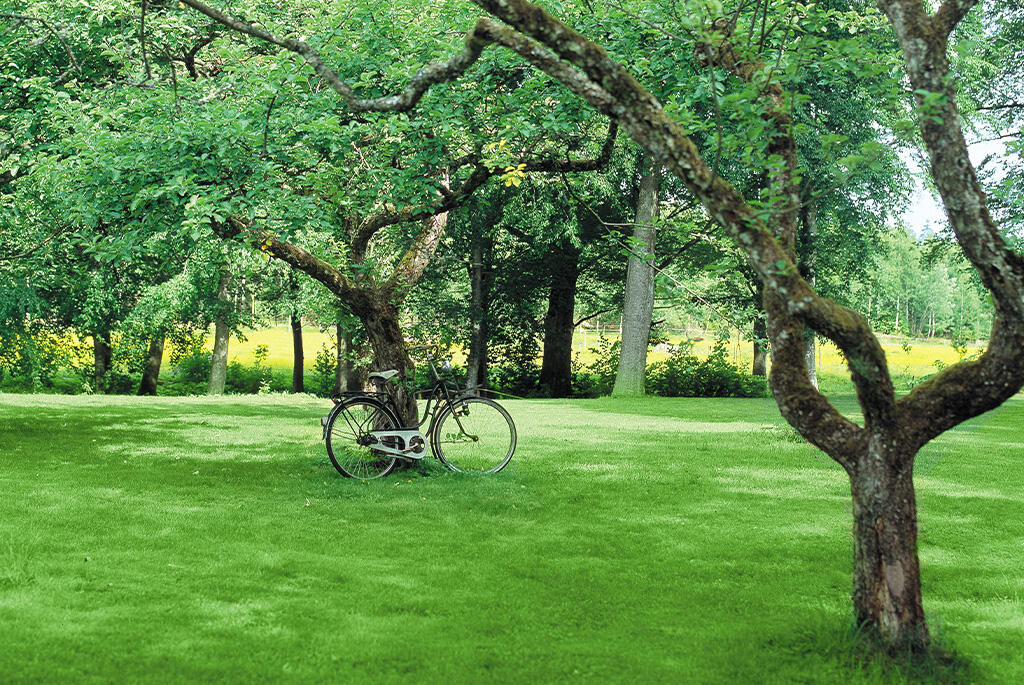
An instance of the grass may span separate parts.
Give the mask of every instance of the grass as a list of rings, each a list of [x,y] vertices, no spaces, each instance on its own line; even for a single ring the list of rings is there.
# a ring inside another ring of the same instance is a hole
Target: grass
[[[784,427],[771,400],[648,399],[508,402],[520,429],[520,447],[511,465],[497,476],[469,477],[441,471],[364,483],[340,478],[326,459],[316,422],[326,403],[306,397],[158,398],[0,395],[0,681],[348,681],[837,682],[902,682],[908,675],[882,661],[864,661],[849,627],[851,550],[849,490],[843,471]],[[1019,498],[1024,488],[1024,400],[1018,398],[927,445],[919,456],[918,479],[925,603],[934,633],[958,655],[954,666],[924,671],[925,680],[1024,682],[1024,592]]]

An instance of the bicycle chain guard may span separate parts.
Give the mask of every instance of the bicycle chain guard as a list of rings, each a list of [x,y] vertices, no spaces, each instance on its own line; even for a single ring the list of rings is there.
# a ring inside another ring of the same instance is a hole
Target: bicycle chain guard
[[[386,430],[378,431],[371,431],[370,434],[378,443],[370,446],[371,450],[408,459],[421,459],[425,456],[427,448],[427,437],[417,429],[402,429],[390,431]],[[399,440],[399,447],[382,444],[384,440]]]

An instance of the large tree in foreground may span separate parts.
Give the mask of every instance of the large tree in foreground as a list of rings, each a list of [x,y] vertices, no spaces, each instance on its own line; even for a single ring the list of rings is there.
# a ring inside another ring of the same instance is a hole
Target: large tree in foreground
[[[842,465],[850,477],[853,500],[855,550],[853,599],[857,620],[892,647],[926,648],[930,642],[921,599],[915,498],[912,477],[914,457],[926,442],[965,420],[1000,405],[1024,385],[1024,262],[1005,242],[988,211],[965,145],[947,53],[949,36],[977,0],[947,0],[931,15],[924,0],[877,0],[902,49],[904,65],[921,113],[920,131],[931,162],[930,170],[959,243],[992,295],[997,315],[987,350],[976,359],[951,366],[897,400],[882,348],[862,315],[818,295],[798,271],[794,243],[800,203],[798,171],[787,94],[749,42],[734,38],[739,11],[691,31],[693,49],[702,61],[756,85],[762,98],[766,143],[772,162],[765,170],[773,191],[770,204],[748,202],[706,162],[681,125],[667,114],[662,104],[602,47],[527,0],[473,0],[496,19],[480,18],[466,39],[465,51],[444,63],[429,65],[416,74],[403,94],[371,101],[360,101],[304,41],[276,39],[274,43],[300,54],[351,108],[390,110],[411,109],[430,85],[459,77],[490,43],[510,49],[619,122],[626,132],[682,181],[718,222],[730,231],[764,283],[764,300],[773,352],[771,387],[783,415],[802,435]],[[805,325],[835,342],[847,358],[864,417],[862,426],[843,416],[811,383],[804,364],[803,333]],[[218,18],[197,0],[184,2]],[[234,28],[253,33],[252,27],[234,21]]]

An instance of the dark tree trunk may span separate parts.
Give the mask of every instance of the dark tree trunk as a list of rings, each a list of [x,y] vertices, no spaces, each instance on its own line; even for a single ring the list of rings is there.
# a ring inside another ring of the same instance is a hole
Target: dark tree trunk
[[[219,282],[217,298],[218,309],[215,320],[215,335],[214,346],[211,361],[211,369],[208,390],[209,395],[218,395],[224,393],[226,384],[226,375],[230,329],[229,321],[230,317],[231,301],[229,293],[230,274],[226,268],[221,273]]]
[[[376,371],[396,370],[400,372],[393,385],[395,389],[394,397],[403,426],[415,426],[418,420],[418,411],[415,396],[401,381],[413,379],[414,365],[409,355],[399,321],[399,310],[387,292],[383,293],[363,291],[357,301],[350,303],[351,310],[360,320],[366,331],[374,356],[374,363]]]
[[[851,481],[854,521],[854,566],[853,601],[858,624],[877,631],[891,649],[918,648],[929,643],[929,637],[922,604],[919,562],[917,552],[917,525],[915,496],[912,478],[913,454],[890,454],[897,442],[875,436],[870,439],[867,454],[858,460]],[[905,468],[895,470],[892,464],[906,464]]]
[[[660,165],[645,153],[645,169],[641,178],[633,234],[633,251],[628,258],[623,309],[620,356],[612,394],[616,396],[636,396],[644,394],[646,363],[653,311],[654,293],[654,269],[651,260],[655,250],[656,228],[649,222],[658,215],[658,193],[660,177]]]
[[[106,375],[110,367],[111,359],[111,336],[109,331],[104,332],[93,335],[94,360],[94,391],[98,393],[102,392],[106,392]]]
[[[304,359],[302,333],[302,326],[301,315],[297,313],[293,313],[290,318],[293,346],[293,366],[292,389],[292,393],[301,393],[305,392],[304,383]]]
[[[165,338],[163,333],[159,333],[154,336],[149,345],[146,361],[138,393],[139,396],[148,395],[153,396],[157,395],[157,383],[161,367]]]
[[[547,314],[545,320],[544,347],[539,385],[546,389],[550,397],[567,397],[571,392],[571,381],[572,343],[574,327],[574,313],[575,299],[579,275],[579,252],[568,246],[559,254],[559,258],[553,262],[555,267],[552,273]]]
[[[489,258],[493,240],[489,237],[476,237],[471,252],[471,263],[469,267],[471,290],[470,313],[471,326],[467,367],[466,389],[471,390],[487,386],[488,346],[489,335],[488,316],[490,301],[490,293],[494,278],[493,271],[490,267]]]

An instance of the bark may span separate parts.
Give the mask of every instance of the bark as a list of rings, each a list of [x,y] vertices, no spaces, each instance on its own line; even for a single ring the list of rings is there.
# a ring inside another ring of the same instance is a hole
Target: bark
[[[101,392],[106,392],[106,375],[110,367],[111,359],[111,335],[109,331],[93,334],[94,368],[94,391],[98,393]]]
[[[645,393],[644,380],[654,301],[654,270],[652,261],[654,254],[656,238],[656,229],[650,222],[658,216],[658,193],[660,178],[660,165],[645,154],[646,168],[641,176],[633,236],[632,251],[628,257],[622,319],[620,355],[612,396],[639,396]]]
[[[571,392],[572,370],[572,343],[574,327],[574,307],[579,275],[579,252],[568,245],[553,262],[554,268],[551,277],[547,312],[545,319],[542,365],[539,385],[547,390],[550,397],[567,397]]]
[[[211,369],[208,387],[208,394],[213,395],[223,394],[225,390],[229,340],[230,336],[230,305],[231,301],[229,292],[230,274],[226,268],[221,273],[218,287],[217,302],[218,309],[215,319],[215,327],[214,346],[211,361]]]
[[[485,263],[485,259],[489,259],[493,238],[475,235],[471,253],[471,262],[469,266],[469,272],[471,288],[470,315],[471,326],[467,367],[466,389],[470,391],[487,386],[488,346],[489,335],[488,316],[490,293],[494,278],[494,272],[489,263]]]
[[[153,396],[157,395],[157,384],[161,366],[165,339],[164,333],[157,333],[151,341],[148,348],[148,352],[140,385],[138,395],[148,395]]]
[[[293,313],[290,317],[290,324],[292,336],[293,348],[293,365],[292,388],[292,393],[301,393],[305,392],[304,383],[304,358],[301,315],[297,313]]]

